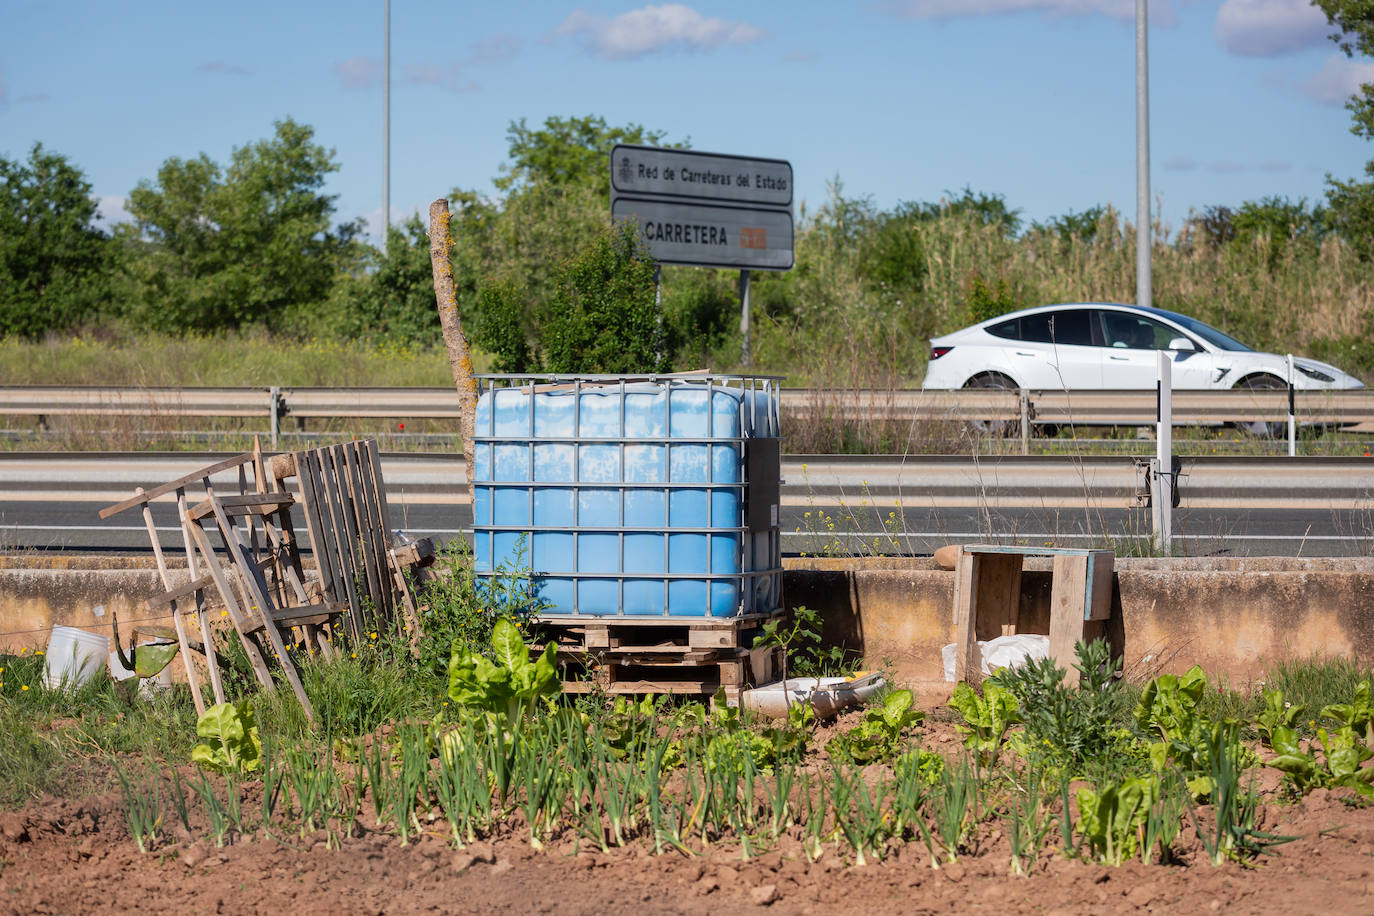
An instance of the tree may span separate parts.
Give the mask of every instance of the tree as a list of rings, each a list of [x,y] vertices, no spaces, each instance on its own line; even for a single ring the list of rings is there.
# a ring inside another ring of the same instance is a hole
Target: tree
[[[13,333],[33,337],[50,330],[67,329],[94,317],[108,307],[112,251],[109,238],[96,227],[98,205],[83,174],[62,155],[44,150],[41,144],[35,144],[26,163],[0,158],[0,334]]]
[[[1327,219],[1328,225],[1348,242],[1362,259],[1374,259],[1374,180],[1339,181],[1327,175],[1327,199],[1330,208]],[[1319,7],[1336,30],[1331,37],[1348,57],[1354,57],[1357,52],[1363,56],[1374,56],[1374,0],[1313,0],[1313,5]],[[1351,132],[1368,140],[1374,140],[1374,84],[1363,83],[1358,94],[1347,100],[1346,106],[1352,115]],[[1365,175],[1374,179],[1374,159],[1365,165]]]
[[[646,251],[637,224],[630,220],[602,230],[580,254],[561,265],[552,313],[542,340],[550,371],[562,373],[647,373],[665,370],[668,364],[663,348],[662,316],[655,304],[654,262]]]
[[[275,136],[234,150],[229,166],[223,169],[204,154],[190,160],[171,158],[160,167],[156,183],[142,182],[131,193],[128,208],[133,217],[132,240],[139,252],[133,267],[143,295],[139,316],[147,325],[168,330],[212,330],[278,322],[286,309],[319,303],[327,297],[339,266],[357,252],[353,240],[362,227],[359,221],[330,230],[336,197],[320,193],[328,174],[338,169],[333,152],[312,142],[313,129],[289,119],[275,123]]]
[[[529,129],[524,119],[509,124],[507,135],[511,165],[502,167],[503,174],[492,182],[503,192],[517,192],[535,185],[570,185],[592,187],[604,197],[609,194],[609,152],[618,143],[658,146],[667,134],[634,124],[610,128],[602,117],[590,116],[568,118],[548,117],[541,129]],[[668,144],[680,149],[684,144]]]
[[[400,340],[430,340],[440,325],[435,308],[428,231],[416,215],[399,225],[389,226],[385,251],[379,251],[368,246],[357,274],[336,278],[329,317],[330,331],[347,336],[369,336]]]

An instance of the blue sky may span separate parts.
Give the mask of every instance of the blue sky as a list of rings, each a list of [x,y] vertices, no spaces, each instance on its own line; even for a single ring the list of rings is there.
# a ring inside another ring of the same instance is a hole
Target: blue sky
[[[468,3],[394,0],[392,7],[391,199],[393,220],[420,209],[455,186],[487,191],[506,155],[506,127],[514,119],[599,114],[612,124],[640,123],[707,151],[790,159],[800,201],[813,211],[837,174],[849,195],[869,195],[880,208],[962,189],[1001,194],[1030,221],[1109,202],[1135,217],[1134,0],[890,0],[886,2]],[[381,218],[383,2],[288,3],[83,2],[0,0],[0,156],[24,159],[35,141],[68,157],[86,173],[108,217],[119,218],[123,198],[166,159],[206,153],[223,164],[234,148],[271,135],[273,121],[288,116],[315,127],[318,142],[335,149],[341,168],[328,182],[341,220],[363,215],[375,234]],[[1347,61],[1330,40],[1323,16],[1302,0],[1176,0],[1150,3],[1152,192],[1175,230],[1190,210],[1271,196],[1320,199],[1327,173],[1344,179],[1360,174],[1374,147],[1350,134],[1344,99],[1374,73],[1368,60]]]

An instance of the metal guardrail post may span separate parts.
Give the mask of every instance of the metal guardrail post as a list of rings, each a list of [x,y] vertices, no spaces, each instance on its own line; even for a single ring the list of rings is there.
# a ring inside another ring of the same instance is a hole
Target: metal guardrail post
[[[277,385],[270,388],[269,401],[270,427],[270,444],[275,451],[279,446],[280,422],[281,408],[280,389]]]
[[[1288,428],[1288,457],[1296,457],[1296,449],[1295,392],[1295,384],[1294,377],[1295,371],[1294,356],[1290,353],[1287,357],[1288,414],[1287,418]]]
[[[1030,434],[1030,416],[1029,393],[1025,388],[1019,390],[1020,420],[1022,455],[1029,455],[1028,445]]]
[[[1171,528],[1174,485],[1172,447],[1172,353],[1162,349],[1158,354],[1157,409],[1157,452],[1153,464],[1155,483],[1152,504],[1152,514],[1155,548],[1167,557],[1171,552]]]

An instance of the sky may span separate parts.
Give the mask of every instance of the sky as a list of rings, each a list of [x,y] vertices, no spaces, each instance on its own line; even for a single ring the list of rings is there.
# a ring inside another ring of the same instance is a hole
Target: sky
[[[902,201],[932,201],[965,188],[1000,195],[1029,222],[1109,203],[1135,219],[1135,0],[922,0],[652,3],[395,0],[391,5],[391,215],[399,221],[457,186],[494,195],[491,181],[507,158],[507,127],[518,119],[536,127],[549,117],[599,115],[612,125],[640,124],[703,151],[790,160],[798,207],[813,213],[838,177],[845,193],[887,210]],[[330,3],[0,0],[0,157],[23,160],[36,142],[69,158],[89,179],[107,222],[127,218],[122,201],[170,157],[228,160],[234,148],[271,136],[274,122],[288,116],[311,126],[341,167],[327,179],[340,222],[362,216],[376,238],[382,222],[384,0],[336,0]],[[1271,196],[1320,201],[1328,176],[1360,176],[1374,146],[1350,133],[1345,101],[1363,81],[1374,82],[1374,62],[1341,54],[1321,13],[1302,0],[1157,0],[1149,5],[1151,189],[1157,212],[1176,231],[1189,212]]]

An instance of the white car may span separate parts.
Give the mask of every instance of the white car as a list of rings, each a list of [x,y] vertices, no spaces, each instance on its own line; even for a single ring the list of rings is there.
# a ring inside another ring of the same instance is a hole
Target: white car
[[[931,353],[923,388],[1135,389],[1156,387],[1159,350],[1173,353],[1172,387],[1181,389],[1287,388],[1287,357],[1253,350],[1222,332],[1194,318],[1158,308],[1108,303],[1074,303],[1042,306],[1007,314],[931,340]],[[1297,389],[1363,389],[1364,382],[1326,363],[1296,357],[1294,385]]]

